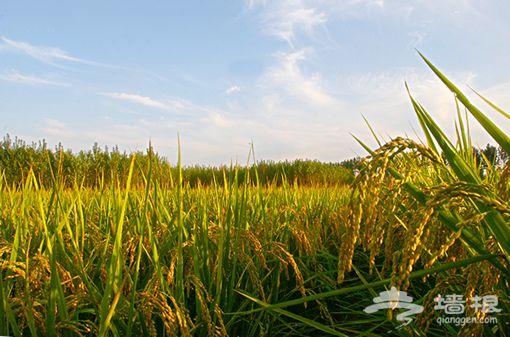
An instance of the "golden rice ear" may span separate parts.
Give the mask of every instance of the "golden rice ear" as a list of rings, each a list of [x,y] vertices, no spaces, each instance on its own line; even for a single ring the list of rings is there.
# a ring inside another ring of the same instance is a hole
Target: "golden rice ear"
[[[294,272],[297,290],[300,292],[303,297],[306,296],[306,290],[304,284],[304,279],[299,267],[296,262],[293,255],[287,251],[283,245],[274,243],[275,253],[284,261],[291,266]],[[306,303],[304,303],[304,304],[306,308]]]

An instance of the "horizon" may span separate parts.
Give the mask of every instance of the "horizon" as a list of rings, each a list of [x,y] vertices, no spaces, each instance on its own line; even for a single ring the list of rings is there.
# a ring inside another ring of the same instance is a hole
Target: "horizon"
[[[402,135],[418,138],[415,132],[419,127],[404,86],[407,81],[411,91],[450,135],[454,135],[455,104],[452,94],[443,86],[417,54],[418,49],[450,78],[505,131],[510,131],[509,122],[481,102],[469,88],[474,88],[505,110],[510,109],[510,71],[507,66],[510,48],[501,45],[510,35],[510,4],[497,2],[445,1],[440,3],[370,0],[337,3],[333,1],[285,1],[275,2],[252,0],[217,4],[194,1],[170,4],[159,2],[153,4],[92,1],[75,5],[62,2],[38,3],[23,1],[6,3],[0,11],[0,135],[20,138],[28,143],[45,139],[51,149],[58,144],[75,152],[91,149],[95,142],[102,148],[118,146],[122,152],[144,151],[151,142],[156,152],[171,161],[177,156],[179,133],[184,165],[226,165],[230,162],[245,162],[253,143],[257,159],[269,161],[315,160],[336,163],[366,154],[350,134],[355,135],[371,145],[375,144],[363,116],[385,140]],[[493,141],[476,123],[471,123],[474,145],[480,148]]]
[[[98,143],[93,144],[90,148],[86,148],[76,151],[71,148],[67,148],[62,144],[51,145],[44,139],[28,142],[18,137],[13,137],[6,133],[0,141],[1,143],[8,142],[12,145],[20,146],[24,148],[44,149],[49,150],[56,154],[58,151],[69,152],[74,156],[84,153],[92,152],[96,148],[101,152],[110,154],[115,152],[119,153],[123,156],[130,157],[136,154],[147,155],[150,147],[153,149],[153,153],[157,155],[159,159],[167,163],[173,167],[177,167],[177,159],[172,159],[162,155],[154,149],[153,145],[149,143],[145,149],[141,149],[134,151],[123,150],[116,146],[111,146],[105,145],[101,147]],[[343,165],[349,162],[354,161],[362,160],[364,157],[353,157],[337,161],[322,161],[317,159],[307,158],[302,158],[274,160],[262,158],[253,158],[253,150],[250,150],[244,162],[234,161],[229,163],[209,164],[194,163],[188,164],[184,164],[182,168],[189,168],[198,167],[216,169],[230,166],[235,167],[245,167],[246,165],[273,164],[289,164],[297,162],[313,162],[325,165]]]

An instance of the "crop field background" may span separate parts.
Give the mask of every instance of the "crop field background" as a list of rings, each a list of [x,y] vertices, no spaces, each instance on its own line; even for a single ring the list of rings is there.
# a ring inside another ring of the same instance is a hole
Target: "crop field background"
[[[510,235],[510,141],[508,135],[486,117],[441,73],[429,62],[431,69],[455,95],[458,111],[456,139],[448,139],[421,104],[410,97],[423,132],[423,143],[404,138],[380,142],[377,150],[364,145],[370,156],[352,163],[358,170],[356,175],[349,165],[322,164],[314,162],[260,163],[219,168],[181,167],[180,158],[174,166],[151,151],[129,155],[95,149],[88,153],[75,154],[5,140],[2,144],[0,183],[0,335],[27,336],[349,336],[508,336],[510,307],[509,289]],[[489,315],[497,318],[496,324],[437,325],[433,299],[437,294],[496,295],[500,312],[483,313],[467,307],[467,315],[479,318]],[[405,327],[396,319],[397,311],[385,310],[369,315],[363,311],[380,292],[393,286],[412,295],[414,302],[424,306],[424,311]],[[467,120],[481,124],[501,150],[492,159],[482,152],[473,152]],[[487,100],[487,107],[509,115]]]

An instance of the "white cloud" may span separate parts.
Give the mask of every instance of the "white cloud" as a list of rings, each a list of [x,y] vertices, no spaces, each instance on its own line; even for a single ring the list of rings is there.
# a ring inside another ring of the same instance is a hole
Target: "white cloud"
[[[312,49],[302,49],[302,50],[286,53],[281,52],[275,55],[277,61],[276,65],[268,69],[261,79],[260,85],[276,92],[285,93],[293,99],[314,107],[321,108],[328,106],[334,106],[340,103],[323,87],[321,76],[319,73],[305,74],[301,68],[300,64],[306,60]]]
[[[50,79],[29,75],[25,75],[13,70],[9,72],[0,73],[0,80],[2,80],[21,84],[34,85],[42,85],[63,86],[68,86],[68,84],[62,82],[56,81]]]
[[[262,6],[261,24],[261,28],[264,33],[274,36],[285,41],[292,47],[294,47],[297,35],[301,33],[309,36],[313,36],[316,28],[322,26],[326,23],[327,19],[326,13],[316,8],[305,5],[302,1],[285,0],[272,2],[264,1],[248,1],[248,8],[253,9],[258,6]]]
[[[130,93],[108,92],[105,93],[101,93],[102,95],[110,97],[116,99],[136,103],[145,106],[160,109],[168,109],[170,106],[161,101],[159,101],[150,97],[137,94]]]
[[[42,62],[54,65],[59,61],[79,63],[93,65],[101,65],[98,63],[75,57],[71,55],[67,52],[59,48],[43,46],[36,46],[26,42],[13,40],[1,35],[0,40],[4,44],[0,45],[0,50],[22,53],[25,54]]]
[[[45,137],[51,136],[52,137],[57,137],[58,141],[60,141],[63,139],[69,138],[73,136],[72,130],[68,127],[66,123],[55,119],[49,118],[43,118],[41,127],[40,127],[43,132]]]
[[[301,48],[298,42],[303,42],[303,37],[313,37],[316,43],[322,41],[321,47],[330,48],[335,45],[341,45],[343,38],[341,32],[332,38],[330,34],[330,28],[343,21],[356,21],[358,25],[366,22],[382,24],[389,22],[400,25],[403,32],[408,35],[409,45],[413,47],[420,46],[425,37],[437,34],[436,29],[444,22],[458,29],[463,29],[475,19],[489,25],[495,24],[494,19],[486,14],[488,6],[483,6],[471,0],[446,0],[437,2],[425,0],[410,1],[406,0],[394,0],[390,1],[376,0],[283,0],[276,1],[261,0],[246,0],[246,6],[249,11],[257,15],[261,32],[278,38],[288,43],[291,48]]]
[[[221,109],[205,105],[197,104],[188,100],[180,98],[171,98],[157,99],[147,96],[135,93],[113,92],[103,92],[97,94],[118,100],[125,101],[151,108],[154,108],[170,112],[174,115],[180,115],[201,116],[213,113],[222,113]]]
[[[216,112],[212,113],[211,113],[207,116],[201,119],[201,122],[220,128],[226,128],[231,127],[235,124],[233,120],[226,117],[226,116]]]
[[[240,87],[236,85],[233,85],[229,87],[225,92],[225,94],[229,95],[237,93],[241,91],[241,88]]]

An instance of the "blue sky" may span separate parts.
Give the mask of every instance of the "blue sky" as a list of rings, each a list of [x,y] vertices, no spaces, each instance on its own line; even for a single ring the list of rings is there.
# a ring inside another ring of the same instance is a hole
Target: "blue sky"
[[[90,149],[95,142],[129,151],[145,149],[150,139],[160,153],[173,161],[177,153],[177,133],[181,139],[184,161],[188,164],[218,164],[233,161],[245,162],[252,140],[257,158],[276,160],[302,158],[337,161],[365,154],[352,138],[352,133],[370,142],[371,136],[362,118],[362,113],[383,137],[413,136],[417,124],[404,88],[404,81],[408,82],[413,93],[447,130],[452,130],[455,109],[452,95],[441,86],[417,55],[415,48],[419,49],[463,89],[470,85],[506,109],[510,109],[510,47],[510,3],[503,1],[446,0],[442,1],[355,0],[265,1],[82,1],[17,1],[3,1],[0,13],[0,135],[10,134],[31,142],[45,138],[50,145],[60,143],[73,150]],[[473,127],[474,142],[483,146],[489,139],[481,129]],[[489,112],[504,130],[509,130],[509,122]]]

